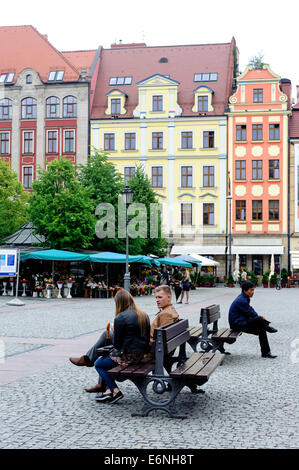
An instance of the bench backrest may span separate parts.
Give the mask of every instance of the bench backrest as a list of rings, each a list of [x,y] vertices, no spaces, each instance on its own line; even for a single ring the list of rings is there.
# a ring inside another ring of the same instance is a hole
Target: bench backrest
[[[206,307],[201,309],[200,322],[201,323],[203,323],[205,320],[208,324],[216,322],[220,317],[220,305],[213,304],[213,305]]]
[[[159,328],[156,328],[154,332],[155,346],[155,356],[156,364],[155,373],[163,376],[163,369],[164,357],[170,353],[190,339],[190,333],[188,329],[189,324],[187,319],[182,320],[178,320],[174,322]]]

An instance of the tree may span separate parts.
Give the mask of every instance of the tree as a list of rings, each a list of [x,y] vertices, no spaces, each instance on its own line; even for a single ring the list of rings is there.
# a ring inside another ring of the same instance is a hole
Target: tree
[[[38,178],[33,184],[33,193],[30,199],[29,215],[31,220],[39,233],[45,236],[51,248],[65,249],[88,248],[91,244],[95,231],[95,221],[94,208],[88,189],[83,187],[76,177],[76,169],[70,161],[62,157],[52,161],[48,166],[48,170],[39,169]]]
[[[131,178],[129,184],[130,188],[134,191],[133,202],[145,204],[147,212],[147,237],[137,241],[141,244],[143,254],[154,254],[160,256],[165,256],[168,243],[162,235],[161,218],[160,210],[156,215],[156,220],[151,219],[151,213],[153,216],[153,209],[157,210],[159,202],[155,193],[152,188],[151,182],[149,178],[145,173],[141,166],[136,166],[135,174]],[[154,229],[154,234],[150,232],[151,228]],[[135,250],[134,243],[133,245]]]
[[[0,158],[0,216],[1,220],[0,229],[0,241],[17,230],[28,220],[28,216],[26,208],[27,199],[29,198],[22,185],[18,180],[17,174],[10,169],[9,163],[6,162]]]
[[[264,63],[264,57],[262,53],[263,52],[258,52],[260,53],[256,56],[254,56],[250,57],[248,65],[252,66],[254,70],[261,69],[262,69],[265,64]]]

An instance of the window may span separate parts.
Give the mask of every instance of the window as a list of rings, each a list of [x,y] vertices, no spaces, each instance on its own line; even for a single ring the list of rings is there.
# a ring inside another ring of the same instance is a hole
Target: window
[[[244,200],[237,200],[236,203],[236,220],[241,220],[245,221],[246,219],[246,201]]]
[[[261,103],[263,102],[263,89],[259,88],[260,89],[253,89],[253,102],[256,103],[256,102]]]
[[[163,133],[161,132],[153,132],[152,135],[152,149],[163,149]]]
[[[23,181],[24,189],[31,189],[32,187],[32,167],[23,167]]]
[[[104,150],[112,151],[115,150],[115,134],[113,133],[105,133],[104,136]]]
[[[262,220],[262,200],[253,200],[252,203],[252,220]]]
[[[49,118],[55,118],[59,117],[60,111],[60,102],[58,98],[53,96],[46,99],[46,117]]]
[[[181,148],[184,149],[192,149],[193,147],[193,133],[191,132],[182,132],[181,135]]]
[[[26,154],[33,154],[34,152],[34,135],[33,131],[24,131],[23,138],[23,153]]]
[[[253,160],[252,163],[252,179],[255,180],[261,180],[263,177],[263,164],[262,160]]]
[[[204,131],[203,134],[203,148],[214,148],[215,132],[213,131]]]
[[[136,150],[136,134],[134,133],[125,133],[125,150]]]
[[[255,141],[262,141],[263,139],[263,128],[262,124],[253,124],[252,127],[252,140]]]
[[[280,124],[269,124],[269,140],[279,140],[280,138]]]
[[[263,273],[263,256],[261,255],[255,255],[253,256],[252,257],[252,269],[256,276],[257,275],[262,275]]]
[[[135,174],[136,168],[134,167],[125,167],[124,169],[124,173],[125,183],[128,184],[130,180]]]
[[[75,151],[75,131],[73,130],[67,130],[65,131],[64,132],[64,153],[74,153]]]
[[[246,125],[237,125],[236,128],[236,140],[239,141],[246,141],[247,139]]]
[[[63,117],[68,118],[76,117],[77,113],[77,99],[73,96],[68,96],[63,99]]]
[[[214,187],[214,182],[215,170],[214,166],[203,166],[203,186],[206,187]]]
[[[9,132],[1,132],[0,135],[0,155],[5,155],[10,154],[10,137]]]
[[[5,98],[0,101],[0,119],[3,120],[11,120],[12,118],[12,102],[10,99],[6,98]]]
[[[191,226],[192,224],[192,203],[182,203],[181,206],[181,226]]]
[[[163,111],[163,96],[161,95],[154,95],[152,98],[152,111]]]
[[[280,177],[280,171],[279,164],[279,160],[269,160],[269,179],[279,179]]]
[[[279,220],[279,200],[269,200],[269,220]]]
[[[198,96],[198,112],[207,112],[208,110],[208,96],[200,95],[202,96]]]
[[[218,79],[218,73],[195,73],[194,76],[194,82],[209,81],[217,81]]]
[[[14,78],[14,73],[5,73],[0,75],[0,83],[12,83]]]
[[[235,179],[238,180],[245,180],[246,178],[246,161],[244,160],[237,160],[235,163]]]
[[[214,225],[214,204],[212,203],[204,203],[203,206],[203,225]]]
[[[192,166],[182,166],[181,169],[181,187],[185,188],[190,187],[192,187]]]
[[[64,71],[50,71],[48,78],[48,81],[62,81],[64,76]]]
[[[32,84],[32,75],[30,74],[29,73],[26,77],[26,84]]]
[[[123,77],[111,77],[109,81],[109,85],[131,85],[132,83],[132,77],[130,76],[127,76]]]
[[[37,104],[36,99],[27,97],[29,98],[22,99],[21,110],[22,108],[22,119],[36,119],[36,114]]]
[[[247,255],[239,255],[239,266],[242,267],[247,267]]]
[[[119,99],[111,99],[111,114],[120,114],[121,110],[121,100]]]
[[[47,145],[48,153],[58,153],[58,132],[56,131],[48,131],[48,140]]]
[[[155,188],[162,188],[163,186],[163,167],[159,166],[154,166],[156,167],[152,167],[152,187]]]

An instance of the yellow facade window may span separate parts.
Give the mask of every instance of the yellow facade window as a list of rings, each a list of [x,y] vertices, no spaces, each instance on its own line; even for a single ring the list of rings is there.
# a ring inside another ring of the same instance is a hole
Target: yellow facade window
[[[214,109],[212,105],[212,96],[214,92],[212,89],[206,86],[198,86],[194,91],[194,104],[192,108],[192,112],[202,113],[206,112],[210,112],[214,111]]]
[[[115,89],[106,94],[107,98],[107,107],[105,111],[106,116],[107,115],[121,115],[126,114],[125,104],[127,96],[126,94],[121,91],[117,89]]]

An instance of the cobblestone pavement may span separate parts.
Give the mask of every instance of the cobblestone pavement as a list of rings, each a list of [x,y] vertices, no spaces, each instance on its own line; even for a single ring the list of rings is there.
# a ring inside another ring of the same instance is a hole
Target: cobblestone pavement
[[[186,420],[169,419],[165,414],[152,414],[145,418],[131,416],[131,412],[142,407],[142,398],[131,382],[123,382],[120,386],[126,397],[115,405],[96,403],[94,395],[84,392],[84,386],[96,384],[97,376],[93,368],[77,368],[68,361],[68,356],[84,354],[113,315],[113,300],[107,299],[25,299],[25,307],[14,307],[5,305],[7,300],[0,297],[0,445],[1,449],[18,448],[40,448],[44,449],[67,448],[131,449],[136,448],[156,449],[251,448],[280,448],[289,449],[298,447],[298,401],[299,333],[298,318],[299,290],[294,288],[281,290],[257,288],[251,303],[258,312],[265,315],[280,332],[269,336],[272,353],[279,354],[276,360],[261,359],[257,337],[243,334],[236,343],[226,348],[233,354],[224,358],[223,365],[214,372],[204,388],[206,393],[202,395],[192,395],[185,387],[176,400],[178,412],[189,414]],[[176,306],[181,316],[189,319],[190,326],[198,324],[200,307],[214,303],[220,303],[222,312],[222,318],[219,326],[227,326],[227,314],[230,303],[239,292],[238,288],[218,287],[213,289],[203,288],[192,291],[190,304]],[[153,317],[156,311],[154,296],[137,298],[138,304]],[[1,350],[6,356],[1,358]]]

